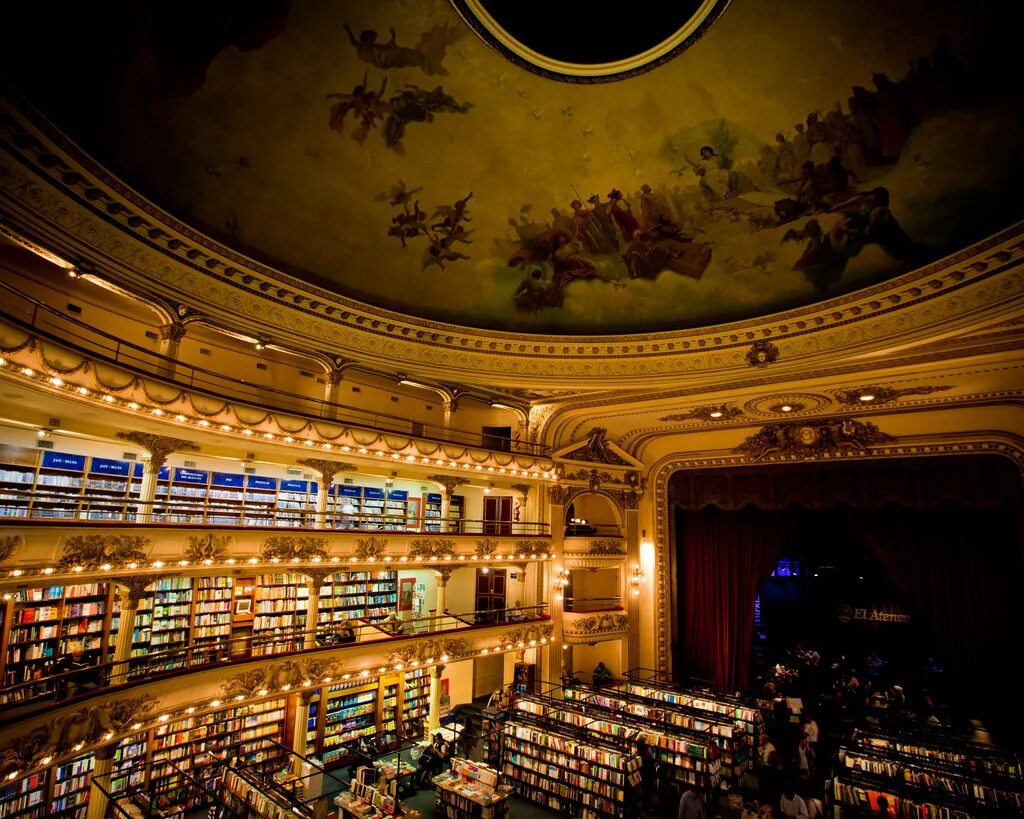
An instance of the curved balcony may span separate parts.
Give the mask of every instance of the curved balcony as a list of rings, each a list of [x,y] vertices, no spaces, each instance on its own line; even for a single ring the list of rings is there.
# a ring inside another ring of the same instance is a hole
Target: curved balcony
[[[0,319],[7,326],[6,335],[12,339],[19,333],[25,340],[0,346],[6,355],[35,350],[41,342],[57,350],[60,361],[78,360],[69,367],[48,367],[43,359],[23,366],[54,370],[54,374],[99,367],[123,382],[117,373],[152,384],[160,394],[171,389],[197,398],[201,403],[229,405],[244,402],[254,417],[264,416],[268,412],[286,415],[307,423],[322,423],[350,427],[361,437],[382,433],[397,434],[440,445],[453,445],[532,458],[547,458],[551,452],[547,446],[526,441],[504,439],[478,432],[414,421],[395,415],[370,411],[320,398],[287,391],[188,364],[126,341],[55,309],[0,280],[0,293],[3,303]],[[550,469],[552,464],[544,463],[544,470]]]
[[[564,565],[570,570],[601,569],[613,569],[622,566],[627,555],[625,540],[618,536],[617,527],[615,535],[600,537],[586,537],[580,536],[566,537],[563,544],[564,556]]]
[[[254,680],[253,670],[277,668],[312,668],[319,660],[352,670],[340,672],[338,679],[363,679],[394,671],[507,651],[548,642],[550,617],[546,603],[509,609],[427,616],[403,620],[393,629],[385,623],[356,619],[340,623],[319,624],[314,631],[299,627],[257,637],[251,636],[133,657],[126,660],[89,665],[0,688],[0,726],[10,726],[58,708],[82,708],[99,699],[113,698],[128,690],[166,693],[173,689],[175,699],[187,698],[191,687],[199,691],[200,683],[190,684],[189,679],[218,682],[226,678]],[[332,674],[325,672],[320,680],[310,679],[309,683],[331,683]],[[264,687],[256,684],[253,694]]]
[[[593,645],[600,642],[624,638],[628,631],[628,616],[622,610],[609,610],[607,611],[581,612],[564,612],[562,622],[562,638],[564,643],[571,645]]]

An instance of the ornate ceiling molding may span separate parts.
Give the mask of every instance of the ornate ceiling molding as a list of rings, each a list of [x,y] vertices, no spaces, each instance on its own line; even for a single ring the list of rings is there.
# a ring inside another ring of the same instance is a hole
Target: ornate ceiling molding
[[[253,261],[183,225],[117,180],[35,113],[5,100],[0,132],[5,147],[0,156],[0,211],[18,230],[76,264],[92,263],[117,285],[189,306],[193,304],[227,326],[268,332],[301,350],[314,337],[327,352],[385,367],[427,371],[465,380],[467,373],[493,386],[546,386],[557,382],[623,384],[666,382],[686,376],[707,381],[711,374],[732,376],[750,367],[745,355],[755,341],[768,341],[779,350],[779,360],[771,369],[805,367],[808,357],[849,354],[927,335],[970,312],[975,316],[1004,307],[1021,289],[1022,225],[1017,225],[959,253],[881,284],[818,304],[759,319],[694,330],[622,336],[557,336],[470,330],[464,327],[412,318],[338,296]]]

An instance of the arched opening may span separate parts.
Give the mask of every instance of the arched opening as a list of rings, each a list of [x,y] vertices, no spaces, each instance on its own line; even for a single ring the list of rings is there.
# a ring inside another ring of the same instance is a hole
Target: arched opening
[[[598,493],[586,492],[575,497],[565,508],[565,536],[593,536],[616,537],[621,536],[621,518],[618,509],[608,496]]]

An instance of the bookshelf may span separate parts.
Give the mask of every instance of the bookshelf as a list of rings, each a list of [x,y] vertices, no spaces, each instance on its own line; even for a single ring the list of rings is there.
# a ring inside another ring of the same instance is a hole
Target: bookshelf
[[[339,819],[366,819],[373,816],[402,814],[397,798],[397,779],[392,779],[386,783],[376,786],[367,781],[376,773],[375,769],[366,766],[359,769],[348,790],[339,794],[332,801],[337,809],[335,816]]]
[[[123,793],[130,788],[135,789],[144,787],[146,778],[146,765],[148,744],[147,734],[132,737],[119,743],[114,752],[109,790],[113,794]]]
[[[384,515],[386,502],[386,493],[384,489],[373,487],[362,487],[362,502],[360,508],[361,518],[359,528],[372,529],[385,529]]]
[[[450,760],[450,767],[448,771],[433,779],[436,789],[436,815],[442,819],[501,819],[508,814],[507,800],[513,789],[501,785],[499,771],[487,765],[456,757]]]
[[[397,608],[397,571],[376,571],[372,572],[343,572],[324,579],[320,592],[318,611],[318,624],[328,624],[346,619],[359,618],[374,621],[384,619],[389,613]]]
[[[382,732],[398,733],[401,704],[400,698],[401,683],[397,680],[384,683],[382,694],[379,725]]]
[[[308,601],[308,588],[305,577],[297,574],[275,574],[261,576],[255,587],[254,617],[252,626],[254,638],[280,630],[301,629],[305,624]],[[272,648],[262,648],[254,645],[254,653],[259,654],[267,652],[285,650],[279,645]],[[298,649],[302,648],[302,636],[294,638],[292,648]]]
[[[416,527],[410,527],[408,519],[408,510],[409,506],[407,490],[386,489],[384,529],[403,530]]]
[[[716,787],[720,781],[721,765],[718,750],[709,733],[693,731],[675,726],[661,725],[657,722],[626,714],[613,708],[571,701],[559,701],[549,697],[526,696],[517,698],[513,707],[514,718],[522,718],[522,711],[547,724],[556,723],[594,740],[614,739],[635,752],[639,741],[645,741],[662,768],[664,777],[678,783],[694,784],[705,790]]]
[[[76,819],[85,819],[92,771],[94,767],[95,757],[90,755],[65,764],[56,766],[53,770],[50,813],[62,813],[66,816]]]
[[[978,748],[951,738],[943,742],[871,731],[857,730],[851,741],[840,746],[838,771],[833,784],[834,812],[836,819],[877,808],[877,798],[883,794],[898,816],[971,817],[993,815],[1024,815],[1024,781],[1018,759]]]
[[[405,672],[402,694],[402,715],[403,733],[408,737],[417,736],[422,732],[418,730],[427,716],[429,711],[430,673],[425,667]]]
[[[228,807],[242,815],[262,819],[290,819],[294,816],[289,805],[272,797],[256,779],[251,779],[248,775],[227,768],[223,773],[223,792],[224,800]]]
[[[632,799],[640,780],[640,760],[627,746],[617,742],[593,742],[581,740],[564,726],[531,719],[515,713],[503,730],[503,755],[502,772],[509,780],[518,795],[556,812],[588,819],[604,817],[622,818],[627,814],[627,802]]]
[[[424,497],[423,511],[424,523],[424,530],[428,532],[442,532],[442,514],[443,510],[442,501],[442,495],[439,493],[427,493]]]
[[[722,776],[738,785],[741,781],[743,774],[751,765],[745,738],[731,717],[679,704],[670,704],[661,699],[649,698],[626,692],[619,688],[602,687],[600,690],[581,685],[564,689],[564,699],[599,707],[606,712],[619,712],[658,724],[680,728],[699,733],[715,744],[721,752]]]
[[[725,763],[727,767],[733,769],[733,777],[739,777],[745,769],[751,766],[757,755],[758,740],[761,732],[761,715],[758,708],[738,698],[706,691],[655,685],[654,683],[631,680],[618,688],[623,693],[666,704],[690,713],[707,714],[709,719],[714,716],[726,717],[732,720],[735,726],[732,754]]]
[[[224,576],[195,578],[193,593],[193,629],[191,638],[193,645],[213,645],[224,642],[231,637],[231,605],[233,586],[233,578]]]
[[[53,586],[23,589],[14,593],[4,605],[3,623],[10,625],[3,635],[1,662],[5,686],[48,677],[56,673],[57,663],[74,643],[82,644],[86,659],[93,665],[106,662],[110,645],[105,636],[110,632],[111,588],[108,584],[77,584],[68,586]],[[24,690],[3,695],[2,704],[7,704],[24,695]],[[36,695],[52,694],[54,688],[33,688]]]
[[[347,747],[351,741],[378,733],[378,712],[379,684],[375,683],[352,686],[345,684],[330,686],[321,698],[322,724],[321,757],[328,768],[347,754]]]
[[[0,786],[0,816],[17,816],[26,819],[38,819],[49,815],[49,771],[43,771],[13,783]]]

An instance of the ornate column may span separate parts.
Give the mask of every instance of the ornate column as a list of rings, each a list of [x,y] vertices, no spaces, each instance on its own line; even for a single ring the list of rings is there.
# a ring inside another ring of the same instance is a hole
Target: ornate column
[[[165,465],[168,457],[172,452],[199,452],[199,446],[186,440],[136,431],[117,432],[116,437],[134,444],[150,452],[149,460],[144,460],[143,478],[140,487],[139,505],[136,509],[136,522],[150,522],[153,517],[153,507],[160,468]]]
[[[642,634],[641,623],[641,595],[634,595],[629,581],[634,568],[641,566],[639,504],[647,484],[637,476],[632,482],[633,488],[619,491],[619,501],[624,511],[626,559],[621,571],[623,576],[621,582],[622,593],[626,602],[626,611],[628,619],[628,630],[626,642],[626,670],[640,667],[640,646]]]
[[[343,378],[343,370],[339,368],[333,368],[325,374],[323,401],[324,399],[323,412],[323,417],[335,419],[339,414],[339,409],[337,405],[339,402],[339,388]]]
[[[307,458],[297,460],[296,463],[309,468],[320,473],[321,479],[318,484],[318,489],[314,524],[314,528],[321,529],[327,528],[326,515],[329,494],[329,489],[335,476],[340,472],[356,470],[357,466],[347,463],[322,459]]]
[[[564,525],[565,506],[570,497],[570,490],[564,486],[557,484],[548,487],[548,501],[547,518],[551,534],[551,551],[559,558],[544,564],[544,584],[542,588],[543,599],[548,599],[553,628],[552,641],[548,655],[548,667],[542,670],[547,674],[542,679],[557,681],[565,669],[565,659],[562,647],[562,622],[564,609],[563,602],[553,588],[555,572],[564,566]]]
[[[96,785],[101,785],[109,791],[112,771],[112,765],[116,747],[113,743],[96,750],[87,805],[86,819],[105,819],[108,807],[108,795]]]
[[[427,475],[427,480],[437,483],[443,486],[445,490],[442,507],[442,532],[450,532],[450,526],[448,519],[450,504],[453,495],[456,488],[470,483],[469,479],[456,476],[441,474]]]
[[[160,578],[156,575],[142,575],[144,576],[121,577],[113,578],[117,588],[120,607],[120,617],[112,661],[116,664],[111,672],[110,686],[126,682],[128,675],[128,666],[127,661],[130,657],[134,629],[139,604],[145,595],[145,589]]]
[[[294,721],[292,727],[292,751],[304,757],[309,755],[309,748],[307,742],[309,706],[317,689],[309,688],[291,695],[295,697],[295,708]],[[298,774],[301,763],[301,759],[294,759],[293,764],[293,772]]]
[[[429,567],[435,574],[437,585],[437,600],[436,609],[438,618],[442,615],[446,607],[446,587],[453,573],[457,567],[445,565],[433,565]]]
[[[176,367],[180,346],[180,342],[186,334],[186,325],[179,322],[173,322],[159,327],[159,353],[170,361],[161,362],[160,373],[170,379],[174,379],[176,375]]]
[[[334,569],[306,570],[301,573],[307,577],[308,599],[303,648],[307,649],[316,647],[316,633],[318,625],[318,612],[320,592],[324,579],[334,573]]]
[[[529,506],[528,502],[531,486],[524,483],[522,484],[512,484],[511,488],[519,493],[521,497],[518,507],[518,515],[514,509],[513,520],[513,533],[517,535],[531,535],[535,533],[531,532],[525,532],[521,526],[517,527],[516,524],[537,520]]]
[[[429,709],[425,726],[425,738],[429,739],[440,727],[440,713],[441,679],[446,665],[440,664],[431,668],[430,673]]]

